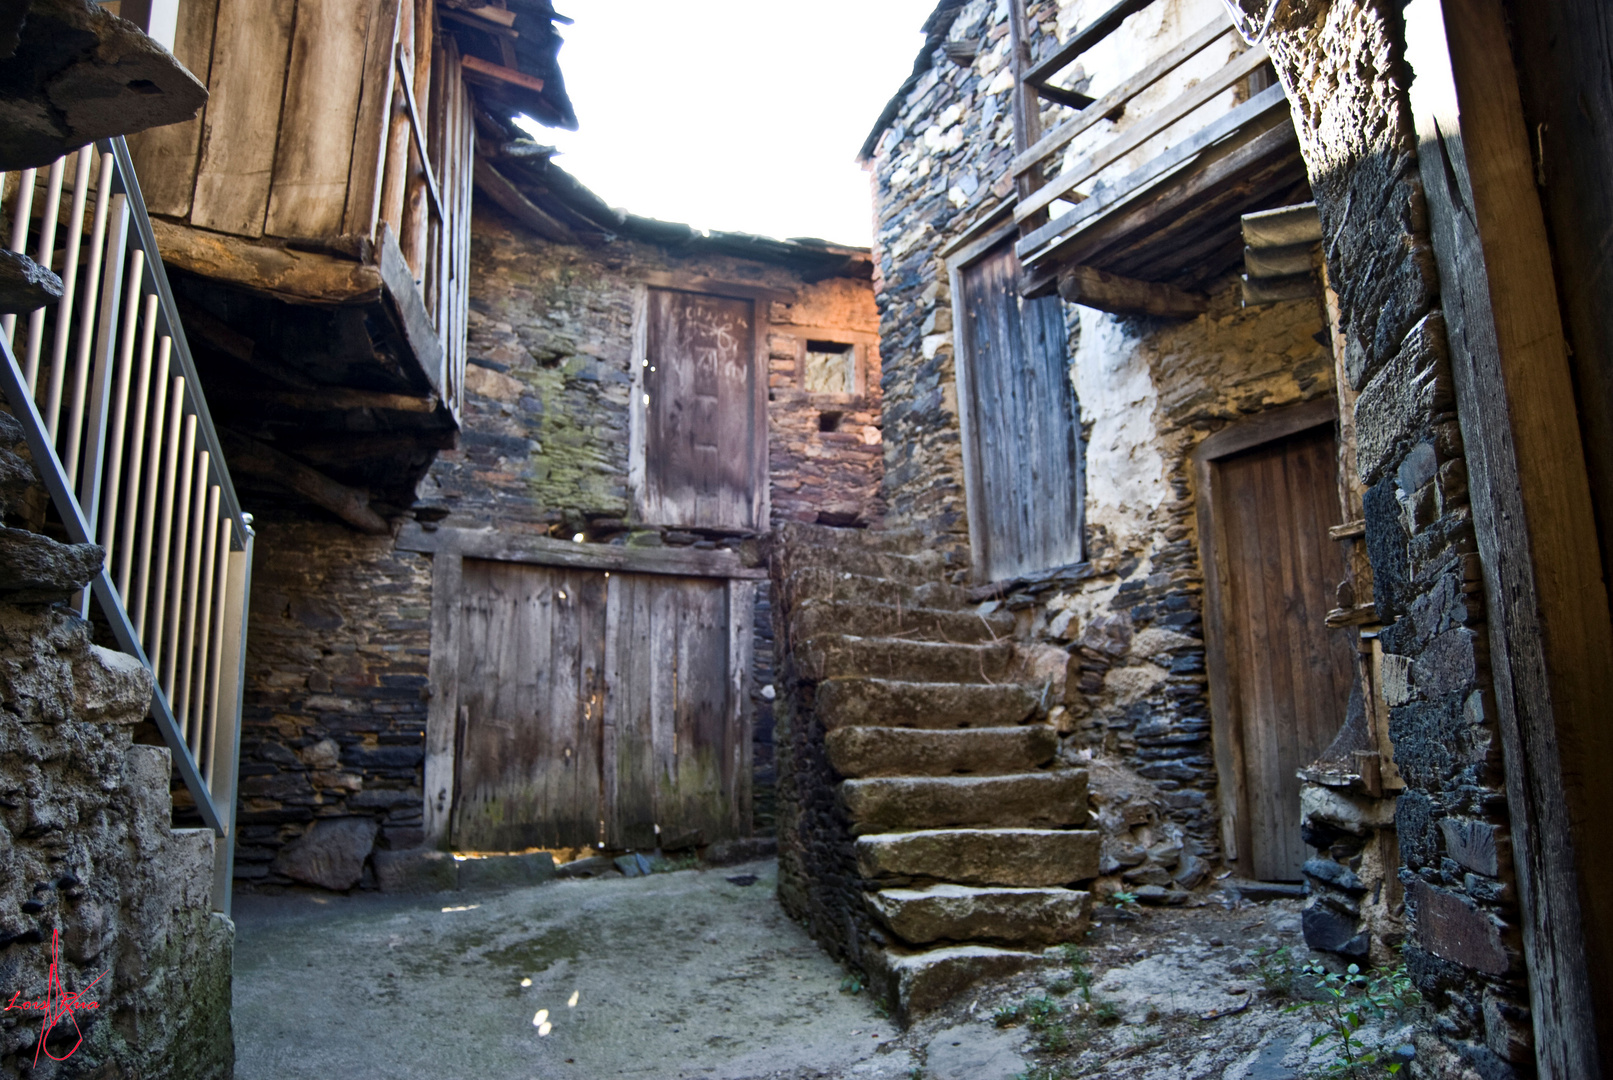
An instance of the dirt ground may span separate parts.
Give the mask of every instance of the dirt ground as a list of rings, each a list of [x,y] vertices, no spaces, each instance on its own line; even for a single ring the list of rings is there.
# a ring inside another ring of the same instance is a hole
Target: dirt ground
[[[427,897],[288,893],[238,897],[234,1011],[238,1080],[321,1078],[544,1080],[628,1077],[658,1080],[1052,1080],[1059,1077],[1116,1076],[1154,1080],[1287,1080],[1331,1061],[1325,1048],[1307,1048],[1318,1025],[1266,993],[1257,951],[1288,947],[1295,962],[1305,959],[1296,900],[1249,904],[1222,893],[1193,909],[1104,910],[1081,953],[1062,954],[1044,970],[972,993],[903,1032],[777,907],[773,862],[654,875],[644,878],[562,881],[499,893],[450,893]]]

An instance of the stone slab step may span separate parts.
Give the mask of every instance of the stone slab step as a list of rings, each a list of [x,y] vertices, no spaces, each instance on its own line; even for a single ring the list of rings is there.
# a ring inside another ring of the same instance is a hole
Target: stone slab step
[[[864,967],[876,992],[892,1004],[897,1019],[904,1024],[941,1007],[971,987],[983,981],[1003,979],[1039,966],[1044,962],[1040,952],[979,945],[957,945],[925,950],[865,947],[862,958]]]
[[[797,640],[793,652],[798,677],[815,681],[837,676],[855,676],[893,678],[917,678],[966,683],[996,683],[1008,680],[1015,657],[1012,643],[977,645],[952,644],[887,637],[860,637],[848,634],[823,634],[804,641]]]
[[[799,522],[786,522],[777,528],[776,537],[781,546],[792,553],[798,551],[815,552],[851,549],[870,549],[902,554],[911,554],[926,549],[931,543],[932,537],[917,528],[874,529],[841,527]]]
[[[1059,739],[1053,728],[1042,723],[1015,727],[939,730],[868,726],[840,728],[827,733],[826,742],[830,763],[842,777],[983,775],[1020,773],[1046,765],[1056,754]]]
[[[819,566],[809,566],[787,573],[783,579],[783,592],[786,600],[798,605],[808,599],[822,599],[928,608],[933,609],[956,610],[965,607],[966,599],[963,589],[939,582],[932,582],[919,585]]]
[[[863,835],[856,840],[856,857],[860,874],[869,881],[927,879],[964,884],[1030,887],[1065,885],[1097,877],[1101,837],[1097,830],[995,829],[952,829]]]
[[[871,909],[897,937],[914,946],[943,942],[991,942],[1008,945],[1044,947],[1078,940],[1088,927],[1090,893],[1058,887],[1042,888],[979,887],[942,882],[923,888],[892,888],[873,893],[867,898]]]
[[[835,677],[823,680],[815,690],[815,712],[827,730],[856,726],[889,726],[934,729],[950,729],[1011,726],[1027,721],[1038,708],[1040,690],[1007,682],[995,685],[847,677]]]
[[[872,603],[865,600],[835,600],[811,598],[798,603],[790,614],[791,637],[799,642],[824,634],[850,634],[866,637],[896,636],[917,641],[977,644],[1011,639],[1017,621],[1011,612],[1001,610],[982,615],[970,610],[955,610],[915,607],[890,603]]]
[[[1083,770],[1063,769],[1052,771],[988,777],[909,777],[844,780],[839,790],[855,834],[953,827],[991,827],[1022,826],[1046,828],[1080,825],[1087,820],[1087,773]]]
[[[785,552],[782,559],[787,572],[796,572],[811,567],[820,567],[844,573],[858,574],[915,584],[943,581],[946,575],[956,569],[942,553],[934,550],[921,550],[910,554],[857,546],[826,548],[809,548],[798,546]]]

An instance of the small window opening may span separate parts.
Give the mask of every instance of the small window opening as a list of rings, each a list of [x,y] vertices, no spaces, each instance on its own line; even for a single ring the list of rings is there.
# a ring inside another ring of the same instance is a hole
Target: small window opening
[[[821,341],[808,341],[805,358],[804,386],[807,391],[815,393],[850,394],[855,393],[856,381],[854,345]]]
[[[839,411],[827,411],[819,413],[818,422],[818,431],[823,432],[835,432],[839,430],[844,414]]]

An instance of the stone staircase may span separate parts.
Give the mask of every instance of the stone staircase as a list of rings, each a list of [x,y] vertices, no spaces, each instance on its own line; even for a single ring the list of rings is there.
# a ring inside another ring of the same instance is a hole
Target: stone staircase
[[[904,1019],[934,1008],[979,979],[1011,974],[1039,962],[1042,948],[1080,939],[1087,923],[1089,895],[1069,886],[1097,876],[1099,837],[1087,822],[1087,776],[1056,761],[1057,735],[1045,722],[1040,686],[1020,682],[1010,612],[979,613],[966,604],[964,590],[943,580],[953,567],[915,535],[792,525],[779,530],[771,560],[780,679],[778,703],[780,900],[832,954],[860,970]]]

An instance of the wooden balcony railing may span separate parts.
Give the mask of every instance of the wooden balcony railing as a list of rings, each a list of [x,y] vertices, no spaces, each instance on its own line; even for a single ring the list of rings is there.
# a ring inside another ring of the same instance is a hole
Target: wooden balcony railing
[[[0,320],[0,390],[22,426],[68,542],[100,544],[107,552],[103,567],[79,602],[81,614],[91,618],[93,602],[119,648],[140,660],[156,677],[150,712],[201,818],[222,839],[215,868],[214,907],[228,911],[243,671],[253,531],[236,498],[123,139],[118,137],[84,147],[44,168],[0,175],[1,205],[12,221],[8,247],[60,272],[65,292],[56,304]]]
[[[1026,273],[1026,295],[1045,295],[1058,285],[1070,299],[1114,310],[1146,310],[1161,315],[1202,309],[1202,299],[1163,283],[1235,262],[1238,214],[1273,188],[1287,196],[1304,175],[1282,87],[1268,84],[1266,50],[1244,45],[1229,18],[1220,14],[1098,98],[1082,106],[1068,99],[1070,92],[1048,93],[1054,78],[1155,0],[1123,0],[1038,63],[1021,58],[1018,151],[1010,166],[1019,195],[1013,215],[1022,235],[1016,248]],[[1126,114],[1144,93],[1169,80],[1184,86],[1173,98],[1100,140],[1101,124]],[[1043,134],[1037,97],[1077,110]],[[1206,72],[1201,55],[1217,50],[1231,58]],[[1228,91],[1246,89],[1247,99],[1228,107]],[[1180,312],[1156,310],[1161,304],[1185,308]],[[1141,281],[1152,288],[1128,290],[1128,284]],[[1143,162],[1121,172],[1141,152]]]

